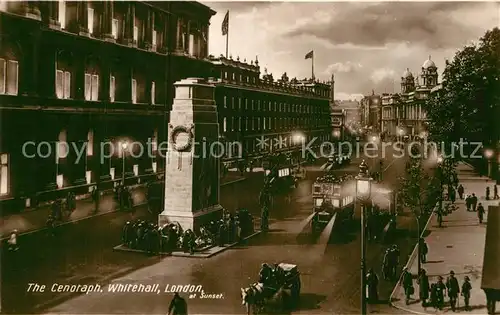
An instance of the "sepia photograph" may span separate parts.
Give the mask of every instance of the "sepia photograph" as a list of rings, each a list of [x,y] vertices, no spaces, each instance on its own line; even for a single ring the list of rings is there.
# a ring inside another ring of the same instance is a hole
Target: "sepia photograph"
[[[500,314],[496,307],[500,295],[500,2],[492,1],[112,1],[0,1],[0,314],[256,315],[261,314],[309,315],[392,314]]]

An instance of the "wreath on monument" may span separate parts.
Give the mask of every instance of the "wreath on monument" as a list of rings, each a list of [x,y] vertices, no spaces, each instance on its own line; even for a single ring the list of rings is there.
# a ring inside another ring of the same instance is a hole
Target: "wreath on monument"
[[[183,152],[190,151],[192,144],[193,135],[192,130],[192,126],[188,128],[189,127],[183,126],[177,126],[171,131],[170,141],[173,145],[173,146],[176,151]],[[179,145],[177,143],[177,137],[181,134],[187,134],[188,137],[186,143]]]

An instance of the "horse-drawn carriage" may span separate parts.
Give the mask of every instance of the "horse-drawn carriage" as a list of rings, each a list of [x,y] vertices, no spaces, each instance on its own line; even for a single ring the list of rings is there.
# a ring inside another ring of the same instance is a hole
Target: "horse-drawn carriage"
[[[265,283],[259,282],[253,284],[246,288],[241,288],[242,304],[246,307],[248,315],[261,313],[265,309],[271,308],[281,311],[295,307],[299,301],[301,286],[300,273],[296,265],[285,263],[275,265],[270,278]]]

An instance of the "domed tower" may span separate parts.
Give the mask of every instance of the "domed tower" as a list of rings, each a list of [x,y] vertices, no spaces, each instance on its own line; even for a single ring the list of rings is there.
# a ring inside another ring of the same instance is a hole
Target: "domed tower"
[[[422,66],[422,73],[421,75],[423,86],[426,87],[430,88],[436,86],[438,83],[438,77],[437,68],[435,64],[431,59],[431,56],[429,56],[429,59],[424,62]]]
[[[403,74],[403,76],[401,78],[401,91],[404,95],[405,94],[409,93],[415,90],[415,79],[413,75],[408,68],[407,68]]]

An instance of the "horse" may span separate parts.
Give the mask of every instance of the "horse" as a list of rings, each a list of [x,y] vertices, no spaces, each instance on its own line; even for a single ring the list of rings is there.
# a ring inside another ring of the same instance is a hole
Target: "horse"
[[[270,305],[274,306],[277,310],[282,311],[285,307],[285,291],[281,288],[275,288],[268,286],[266,286],[262,283],[255,283],[246,288],[241,288],[242,305],[246,306],[247,314],[248,315],[261,313],[266,305]]]

